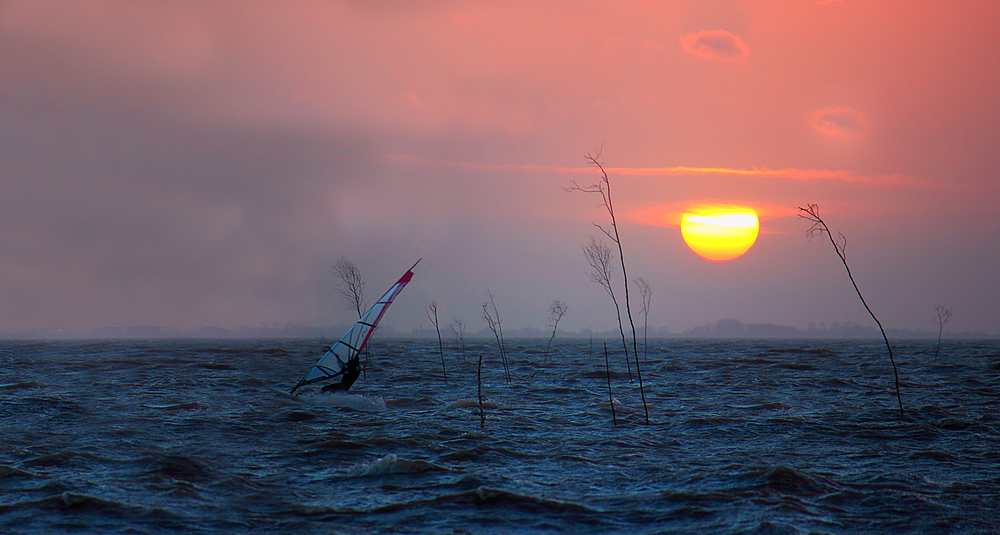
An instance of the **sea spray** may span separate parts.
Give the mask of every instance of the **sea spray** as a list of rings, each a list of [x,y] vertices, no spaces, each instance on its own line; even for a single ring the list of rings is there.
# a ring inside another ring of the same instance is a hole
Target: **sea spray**
[[[364,412],[380,412],[386,410],[387,406],[383,397],[371,398],[360,395],[344,393],[319,393],[313,394],[302,395],[301,399],[311,404],[321,406],[346,408]]]

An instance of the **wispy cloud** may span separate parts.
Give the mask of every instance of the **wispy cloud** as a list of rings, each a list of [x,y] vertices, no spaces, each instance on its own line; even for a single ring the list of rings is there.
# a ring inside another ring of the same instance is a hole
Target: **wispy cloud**
[[[740,168],[676,166],[670,167],[604,167],[609,174],[643,177],[659,176],[708,175],[756,178],[773,178],[805,181],[812,180],[826,180],[875,185],[912,186],[931,188],[949,187],[947,184],[931,182],[912,176],[899,173],[885,174],[860,174],[853,171],[838,169],[810,169],[788,168],[775,169],[764,167]],[[526,164],[500,164],[461,162],[421,158],[403,155],[389,155],[390,160],[433,166],[441,166],[481,171],[519,171],[570,174],[595,173],[595,167],[569,167]]]
[[[834,138],[849,139],[860,137],[869,130],[870,125],[864,114],[850,107],[842,106],[838,107],[829,107],[809,112],[806,116],[807,123],[812,128],[823,135]]]
[[[703,31],[682,36],[678,39],[682,49],[697,58],[712,61],[730,63],[740,63],[750,54],[749,48],[740,37],[720,28],[719,30]]]
[[[682,216],[696,208],[705,206],[719,208],[723,207],[742,208],[751,208],[762,221],[779,218],[796,217],[798,213],[796,206],[768,202],[727,199],[708,202],[695,202],[687,201],[668,203],[653,203],[633,207],[625,215],[627,220],[644,225],[679,228]],[[759,231],[764,234],[774,234],[779,232],[762,227]]]

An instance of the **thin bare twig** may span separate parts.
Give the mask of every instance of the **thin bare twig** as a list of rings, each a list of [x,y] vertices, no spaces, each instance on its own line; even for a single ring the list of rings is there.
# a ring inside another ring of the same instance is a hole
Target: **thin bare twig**
[[[463,321],[459,318],[455,318],[450,327],[452,331],[460,343],[462,360],[464,362],[466,354],[466,346],[465,341],[466,327]]]
[[[444,382],[447,384],[448,381],[443,352],[443,344],[440,331],[438,319],[436,300],[432,300],[428,306],[426,312],[428,318],[434,326],[436,330],[439,343],[439,350],[442,366]]]
[[[477,374],[478,392],[478,397],[480,413],[481,425],[481,431],[485,426],[485,416],[483,399],[482,392],[482,380],[481,376],[482,372],[482,363],[483,359],[481,353],[478,360]]]
[[[345,256],[343,256],[331,267],[331,271],[337,275],[341,281],[339,292],[351,309],[355,310],[360,319],[367,308],[364,296],[364,289],[365,285],[359,267]]]
[[[936,317],[935,321],[939,328],[939,333],[935,357],[936,360],[940,354],[941,340],[944,326],[952,319],[953,308],[947,308],[939,304],[935,306]]]
[[[642,300],[642,306],[641,310],[644,317],[643,334],[644,332],[644,361],[648,362],[648,316],[650,305],[652,292],[649,284],[643,277],[638,277],[636,280],[636,284],[639,288]]]
[[[341,295],[348,304],[349,308],[355,311],[360,319],[367,308],[364,296],[364,289],[365,285],[359,267],[345,256],[341,256],[339,260],[331,268],[331,272],[335,273],[341,281],[340,287],[338,289]],[[370,350],[366,345],[365,350],[365,361],[362,371],[366,379],[366,370],[370,360]]]
[[[588,153],[585,157],[589,163],[595,167],[601,174],[601,181],[587,187],[582,187],[574,181],[567,191],[580,191],[586,193],[598,193],[602,199],[602,206],[608,211],[611,221],[611,231],[595,223],[598,228],[610,239],[617,244],[623,272],[625,306],[632,333],[632,353],[637,356],[637,339],[635,331],[635,327],[630,308],[628,275],[613,205],[610,182],[607,172],[599,161],[603,147],[592,153]],[[645,398],[642,378],[638,360],[636,356],[636,370],[647,424],[649,423],[648,408]],[[622,332],[623,345],[625,345],[626,359],[628,359],[628,348]]]
[[[606,364],[606,373],[609,397],[609,405],[610,405],[613,417],[613,424],[617,427],[617,421],[613,398],[612,394],[610,374],[610,368],[607,348],[607,344],[608,343],[604,342],[604,349]]]
[[[625,337],[619,303],[614,292],[614,287],[611,281],[614,268],[611,258],[611,250],[604,241],[599,241],[592,235],[589,244],[583,247],[584,255],[592,269],[588,275],[591,280],[603,287],[612,299],[615,307],[626,359],[627,367],[630,381],[632,381],[632,374],[628,356],[628,348]]]
[[[486,322],[488,327],[494,334],[498,344],[507,382],[510,383],[511,379],[502,331],[502,325],[499,313],[496,307],[494,298],[492,293],[487,287],[487,294],[489,301],[482,302],[482,319]],[[492,312],[489,310],[492,306]]]
[[[553,330],[547,345],[543,363],[547,361],[551,345],[555,338],[559,322],[568,310],[568,305],[567,305],[558,299],[554,299],[550,306],[550,311],[549,324]]]
[[[880,322],[867,304],[854,279],[846,259],[846,246],[847,240],[845,236],[838,232],[838,239],[834,240],[829,228],[819,215],[819,208],[817,204],[808,204],[807,208],[797,207],[800,211],[799,217],[813,223],[807,231],[807,237],[811,238],[819,234],[826,234],[842,262],[856,292],[865,308],[878,326],[885,342],[894,373],[895,379],[895,386],[899,408],[900,417],[904,416],[899,385],[898,371],[893,358],[892,349],[885,332]]]

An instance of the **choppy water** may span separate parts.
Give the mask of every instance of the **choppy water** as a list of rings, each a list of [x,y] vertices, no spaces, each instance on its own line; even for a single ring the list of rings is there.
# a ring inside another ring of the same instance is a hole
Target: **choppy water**
[[[436,341],[375,341],[371,366],[347,396],[307,393],[298,401],[276,391],[292,387],[318,357],[322,347],[315,341],[174,341],[0,342],[0,533],[516,533],[1000,533],[1000,342],[946,342],[938,358],[930,342],[896,342],[906,417],[898,418],[890,365],[880,341],[652,341],[643,368],[651,425],[645,425],[637,383],[630,383],[620,353],[612,355],[618,427],[612,426],[602,352],[587,341],[556,343],[546,359],[543,341],[509,342],[512,384],[507,384],[493,346],[474,342],[464,359],[447,347],[448,384],[442,380]],[[485,354],[486,423],[481,430],[476,397],[476,360]]]

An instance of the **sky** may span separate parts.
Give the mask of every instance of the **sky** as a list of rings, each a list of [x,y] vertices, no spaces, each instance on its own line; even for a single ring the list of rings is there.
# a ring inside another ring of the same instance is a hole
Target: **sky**
[[[484,328],[480,305],[491,290],[506,328],[546,328],[553,298],[569,305],[560,330],[616,329],[613,305],[601,287],[590,281],[582,246],[610,222],[597,197],[565,188],[599,180],[584,156],[596,154],[607,169],[629,276],[647,279],[652,291],[648,324],[678,332],[723,318],[796,326],[870,321],[828,240],[808,238],[796,208],[814,202],[833,231],[845,234],[851,271],[872,309],[886,327],[935,330],[935,304],[955,309],[947,330],[1000,334],[1000,209],[1000,5],[994,1],[810,0],[548,1],[197,1],[7,0],[0,2],[0,331],[155,324],[177,329],[299,324],[329,327],[349,324],[354,314],[340,298],[331,266],[344,256],[361,268],[370,304],[419,258],[414,278],[383,320],[397,329],[430,328],[424,308],[436,300],[442,326],[459,317],[472,332]],[[711,263],[691,253],[680,237],[679,217],[692,205],[721,203],[753,208],[760,217],[760,235],[751,251],[731,262]]]

